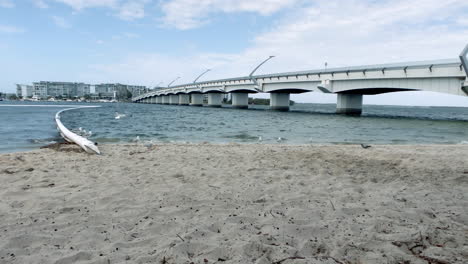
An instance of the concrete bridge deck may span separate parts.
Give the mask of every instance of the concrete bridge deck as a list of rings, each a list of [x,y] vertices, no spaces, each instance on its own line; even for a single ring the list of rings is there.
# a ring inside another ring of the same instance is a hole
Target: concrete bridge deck
[[[323,70],[318,70],[291,72],[239,77],[207,81],[178,85],[150,92],[133,98],[132,102],[143,103],[170,104],[203,106],[203,93],[208,95],[208,106],[221,107],[224,92],[232,94],[232,107],[243,108],[248,108],[248,93],[270,93],[270,107],[274,110],[289,110],[290,94],[295,93],[315,92],[326,93],[334,93],[338,95],[337,112],[347,114],[360,114],[362,110],[363,95],[372,95],[391,92],[412,91],[428,91],[445,93],[462,96],[468,96],[468,64],[466,56],[468,52],[468,44],[457,59],[387,64],[334,68]]]

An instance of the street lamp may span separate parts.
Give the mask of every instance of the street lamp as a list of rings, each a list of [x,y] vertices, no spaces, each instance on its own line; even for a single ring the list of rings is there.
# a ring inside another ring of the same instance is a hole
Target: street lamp
[[[193,82],[194,83],[196,83],[197,80],[205,74],[210,71],[212,70],[210,69],[208,69],[206,70],[197,77]]]
[[[249,75],[250,80],[255,84],[255,88],[258,92],[259,90],[258,88],[259,86],[257,81],[254,77],[253,79],[253,74],[264,64],[271,59],[275,57],[276,56],[270,56],[262,62],[256,67],[253,70]]]
[[[181,78],[179,77],[176,78],[172,81],[169,83],[167,87],[169,88],[171,85],[172,84],[177,80]]]

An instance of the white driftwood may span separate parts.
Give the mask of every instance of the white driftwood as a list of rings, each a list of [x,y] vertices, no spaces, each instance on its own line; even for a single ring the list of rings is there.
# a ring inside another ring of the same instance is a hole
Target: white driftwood
[[[77,108],[71,108],[62,110],[56,113],[55,117],[56,125],[57,123],[57,128],[60,134],[66,141],[77,144],[78,145],[87,152],[93,154],[101,154],[97,146],[97,144],[87,139],[72,132],[64,126],[60,120],[60,114],[65,111],[82,108],[83,107],[79,107]]]

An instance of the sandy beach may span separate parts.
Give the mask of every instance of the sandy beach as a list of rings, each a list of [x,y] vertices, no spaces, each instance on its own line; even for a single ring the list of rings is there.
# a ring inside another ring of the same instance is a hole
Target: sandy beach
[[[304,145],[298,146],[276,145],[205,144],[101,145],[102,156],[89,155],[70,145],[19,153],[0,154],[0,263],[273,263],[383,263],[468,263],[468,145],[393,146],[375,146],[365,149],[358,145]]]

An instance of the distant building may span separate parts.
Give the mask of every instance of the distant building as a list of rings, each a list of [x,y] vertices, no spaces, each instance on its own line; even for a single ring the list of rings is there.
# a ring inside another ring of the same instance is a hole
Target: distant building
[[[33,97],[33,86],[31,85],[20,84],[16,84],[17,88],[16,90],[16,94],[18,98],[29,98]]]
[[[147,91],[147,87],[143,86],[131,85],[122,84],[118,83],[107,83],[103,84],[99,84],[95,85],[95,93],[99,95],[100,98],[111,99],[116,99],[114,98],[120,99],[124,98],[125,99],[129,98],[130,93],[133,96],[141,94]]]
[[[45,99],[51,97],[73,98],[89,96],[94,99],[127,99],[133,96],[142,94],[148,91],[148,88],[144,86],[130,85],[115,83],[102,84],[94,85],[94,92],[91,93],[91,85],[89,84],[73,82],[61,82],[42,81],[38,82],[33,82],[33,85],[17,84],[16,95],[22,98],[32,98]]]
[[[57,82],[41,81],[39,82],[33,82],[33,95],[39,98],[56,97],[68,97],[72,98],[77,97],[82,97],[90,94],[90,84],[71,82]]]

